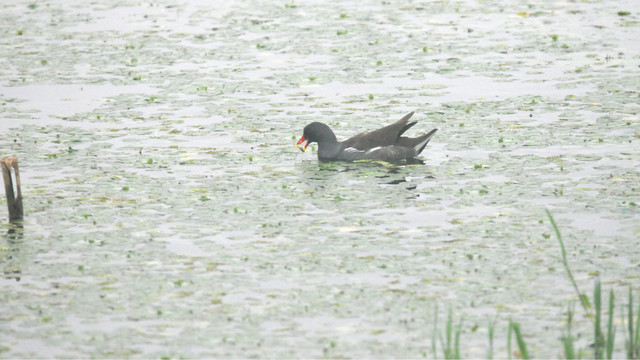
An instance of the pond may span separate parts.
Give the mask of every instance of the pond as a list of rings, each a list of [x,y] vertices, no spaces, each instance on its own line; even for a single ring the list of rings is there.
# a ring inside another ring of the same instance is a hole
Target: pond
[[[640,121],[640,21],[634,1],[551,2],[529,1],[340,2],[330,6],[321,1],[237,2],[125,1],[105,4],[87,1],[67,3],[18,1],[0,5],[0,156],[18,156],[26,216],[17,231],[2,212],[3,235],[0,239],[0,357],[124,357],[128,358],[243,357],[416,358],[442,356],[440,342],[448,309],[461,320],[462,356],[478,358],[487,356],[489,324],[495,323],[494,354],[507,358],[507,320],[520,322],[530,354],[544,358],[564,356],[560,339],[567,320],[567,307],[578,299],[563,268],[559,244],[544,210],[549,209],[561,229],[570,265],[581,291],[589,294],[597,277],[607,292],[613,288],[621,310],[629,287],[640,291]],[[313,144],[305,154],[293,148],[305,125],[315,120],[327,123],[341,139],[394,122],[412,110],[417,124],[409,132],[412,137],[439,128],[417,164],[318,162]],[[577,346],[589,352],[593,325],[578,306],[573,323]],[[624,320],[620,311],[615,354],[624,355]]]

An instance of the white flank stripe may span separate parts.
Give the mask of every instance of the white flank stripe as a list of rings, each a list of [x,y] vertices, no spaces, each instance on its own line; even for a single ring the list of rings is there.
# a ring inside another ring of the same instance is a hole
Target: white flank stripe
[[[365,151],[359,150],[358,149],[351,147],[349,147],[344,149],[344,152],[349,153],[361,153]]]

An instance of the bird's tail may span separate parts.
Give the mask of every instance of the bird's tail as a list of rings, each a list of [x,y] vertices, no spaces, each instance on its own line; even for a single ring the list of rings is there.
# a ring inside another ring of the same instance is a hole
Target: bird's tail
[[[420,154],[437,131],[438,130],[437,128],[432,130],[428,133],[419,137],[418,136],[418,141],[414,147],[415,155],[416,156]]]

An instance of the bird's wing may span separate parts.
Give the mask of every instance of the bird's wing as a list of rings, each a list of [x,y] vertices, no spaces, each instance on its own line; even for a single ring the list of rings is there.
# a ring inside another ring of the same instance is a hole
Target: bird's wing
[[[407,122],[415,112],[411,112],[402,118],[394,123],[379,129],[372,131],[359,134],[343,142],[345,148],[353,148],[359,150],[368,150],[377,147],[381,147],[395,145],[398,141],[401,135],[412,126],[416,124],[416,122]]]

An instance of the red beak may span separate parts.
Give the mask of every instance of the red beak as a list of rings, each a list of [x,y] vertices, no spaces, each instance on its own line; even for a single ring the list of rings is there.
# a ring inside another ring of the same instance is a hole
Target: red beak
[[[302,152],[306,151],[307,146],[308,148],[309,142],[309,141],[302,136],[299,140],[295,146],[295,148],[298,148],[299,145],[305,141],[307,141],[307,142],[304,147],[305,148],[300,148]]]

